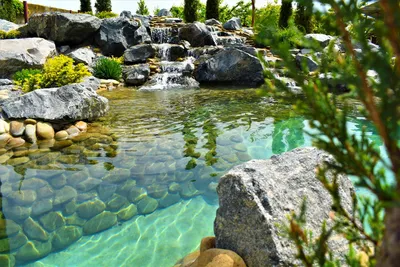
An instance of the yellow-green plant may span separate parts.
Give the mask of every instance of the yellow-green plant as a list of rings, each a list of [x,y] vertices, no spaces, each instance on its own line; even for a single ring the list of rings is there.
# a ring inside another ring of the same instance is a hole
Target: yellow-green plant
[[[19,37],[21,33],[17,30],[12,30],[7,32],[3,31],[0,30],[0,39],[14,39]]]
[[[14,78],[16,84],[22,87],[23,92],[29,92],[41,88],[47,88],[64,86],[64,85],[81,82],[84,77],[91,75],[87,68],[82,64],[73,65],[73,59],[72,59],[64,55],[61,55],[47,60],[44,66],[43,70],[29,69],[25,69],[15,73]]]
[[[101,11],[103,12],[96,13],[96,15],[95,16],[101,19],[111,18],[116,17],[118,17],[118,14],[111,12],[105,11]]]
[[[90,72],[88,70],[82,63],[75,65],[73,59],[68,57],[64,55],[61,55],[56,57],[48,59],[45,64],[43,74],[43,87],[49,88],[50,87],[57,87],[73,83],[81,82],[83,77],[90,76]]]

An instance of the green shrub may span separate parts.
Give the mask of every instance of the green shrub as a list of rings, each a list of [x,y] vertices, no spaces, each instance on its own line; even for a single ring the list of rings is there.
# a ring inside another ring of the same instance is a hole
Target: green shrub
[[[80,0],[80,12],[86,13],[87,12],[92,12],[92,10],[91,1],[89,0]]]
[[[197,15],[199,4],[199,0],[184,0],[184,18],[187,23],[191,23],[195,21],[198,21],[198,17]]]
[[[115,60],[108,58],[102,58],[97,61],[97,62],[94,68],[94,76],[98,78],[105,79],[110,79],[119,80],[121,76],[122,70],[120,63],[119,64],[117,60]]]
[[[107,12],[111,12],[112,10],[111,0],[96,0],[95,6],[96,10],[96,13]]]
[[[111,12],[105,11],[101,11],[103,12],[96,13],[95,16],[101,19],[111,18],[116,17],[118,17],[118,14]]]
[[[0,19],[4,19],[13,22],[15,22],[18,15],[22,15],[23,13],[23,5],[22,1],[16,0],[0,0]]]
[[[207,0],[206,5],[206,19],[215,19],[219,20],[219,7],[220,1],[218,0]]]
[[[139,0],[138,4],[138,8],[136,12],[138,14],[145,15],[149,15],[150,13],[146,4],[144,0]]]
[[[17,85],[21,86],[24,92],[29,92],[36,89],[43,88],[59,87],[65,85],[74,83],[81,82],[83,78],[91,75],[87,68],[82,64],[73,65],[73,59],[63,55],[61,55],[56,57],[48,59],[45,64],[43,70],[29,69],[25,69],[14,74],[14,79]]]
[[[33,91],[31,90],[39,89],[40,87],[42,76],[42,71],[37,69],[23,69],[23,70],[16,72],[13,77],[15,84],[21,86],[23,91],[26,92]]]
[[[184,10],[183,6],[172,6],[172,8],[170,10],[171,14],[172,12],[173,17],[180,18],[184,18]]]

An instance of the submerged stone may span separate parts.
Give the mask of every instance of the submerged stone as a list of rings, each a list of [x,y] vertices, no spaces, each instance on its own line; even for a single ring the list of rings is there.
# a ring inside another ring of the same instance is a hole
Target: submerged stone
[[[111,184],[106,184],[102,183],[104,184],[100,184],[97,189],[98,195],[101,200],[106,201],[110,199],[111,197],[116,191],[118,187],[117,185]]]
[[[69,186],[65,186],[64,188],[55,191],[55,195],[53,203],[55,205],[59,205],[67,202],[77,197],[77,191],[73,188]]]
[[[147,191],[149,196],[155,198],[160,198],[164,197],[167,193],[168,192],[168,188],[164,185],[156,184],[154,184],[147,187]]]
[[[146,197],[147,197],[147,192],[144,188],[138,187],[134,187],[129,193],[128,198],[131,202],[135,203]]]
[[[15,259],[14,255],[8,254],[0,254],[0,266],[5,267],[14,267],[15,265]]]
[[[43,200],[36,201],[32,206],[32,210],[31,215],[34,216],[38,216],[50,211],[53,209],[53,200],[51,199],[41,199]]]
[[[26,236],[21,232],[19,232],[19,233],[13,236],[8,238],[0,239],[0,253],[10,252],[8,251],[13,250],[17,249],[25,244],[28,240]]]
[[[47,241],[49,238],[49,236],[45,230],[35,221],[31,218],[29,218],[24,222],[23,227],[23,229],[27,236],[30,240]]]
[[[95,201],[90,201],[80,204],[77,209],[77,213],[80,217],[85,219],[89,219],[99,214],[105,210],[106,206],[101,200],[97,199],[93,200]]]
[[[162,208],[166,208],[173,205],[174,204],[178,203],[181,199],[180,195],[178,194],[166,194],[164,197],[159,200],[159,206]]]
[[[52,248],[51,242],[50,240],[46,242],[34,241],[30,241],[20,248],[16,254],[16,259],[19,261],[31,261],[39,259],[44,257],[50,253]]]
[[[88,179],[80,183],[76,186],[76,189],[83,192],[86,192],[96,188],[96,187],[102,183],[103,182],[99,179],[91,178],[89,177]]]
[[[16,204],[23,205],[27,206],[32,204],[36,200],[37,196],[36,192],[32,190],[21,190],[19,191],[15,191],[8,195],[8,198],[16,203]]]
[[[149,214],[153,212],[157,209],[158,205],[158,201],[155,199],[147,196],[143,198],[137,203],[138,210],[140,214]]]
[[[53,248],[55,250],[61,250],[68,247],[70,245],[75,242],[82,236],[83,232],[81,227],[73,226],[64,226],[60,228],[54,233],[54,234],[52,242]]]
[[[118,184],[123,182],[127,180],[130,176],[130,171],[126,169],[114,169],[107,175],[102,179],[104,182],[112,184]]]
[[[136,205],[132,204],[130,204],[130,205],[124,208],[123,208],[118,212],[117,213],[118,220],[122,221],[126,221],[130,219],[136,215],[138,213]]]
[[[114,195],[107,203],[107,210],[113,211],[117,211],[122,207],[128,204],[129,204],[128,199],[120,195],[116,194],[114,194]]]
[[[67,183],[67,177],[66,179],[65,175],[58,175],[60,176],[56,176],[50,179],[50,183],[53,188],[58,189],[63,188]]]
[[[5,238],[12,236],[21,230],[21,228],[18,224],[11,220],[0,218],[0,239]]]
[[[200,194],[200,193],[195,187],[193,183],[194,182],[189,181],[187,182],[185,182],[182,186],[182,190],[180,192],[181,197],[186,199],[191,198]]]
[[[84,234],[87,235],[94,234],[105,230],[113,226],[117,223],[117,216],[111,212],[105,211],[100,214],[99,214],[92,218],[84,224],[83,229]]]
[[[40,221],[41,224],[47,231],[52,232],[64,225],[65,225],[65,221],[63,216],[60,213],[56,212],[51,212],[42,216],[39,221]]]
[[[73,215],[65,218],[67,226],[68,225],[73,225],[83,227],[83,226],[86,222],[88,220],[83,219],[80,217],[75,213]]]

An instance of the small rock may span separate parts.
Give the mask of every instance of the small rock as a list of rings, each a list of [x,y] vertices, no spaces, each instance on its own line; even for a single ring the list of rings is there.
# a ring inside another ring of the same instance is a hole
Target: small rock
[[[0,218],[0,239],[7,238],[10,236],[12,236],[19,232],[21,229],[21,227],[16,223],[12,220],[11,220]]]
[[[107,203],[107,210],[113,211],[117,211],[122,207],[128,204],[129,204],[127,198],[124,197],[118,194],[114,194],[114,195]]]
[[[137,45],[130,48],[125,51],[124,56],[124,63],[128,65],[130,64],[145,63],[148,58],[154,58],[156,54],[156,50],[154,46],[150,44],[140,44],[142,45]]]
[[[8,198],[15,202],[16,204],[28,206],[29,205],[30,206],[36,200],[37,196],[36,192],[32,190],[21,190],[19,191],[15,191],[8,195]]]
[[[55,195],[53,203],[55,205],[59,205],[65,203],[69,201],[77,196],[77,191],[73,188],[69,186],[65,186],[65,187],[59,190],[55,191]]]
[[[11,135],[7,133],[4,133],[0,135],[0,147],[4,148],[12,138],[12,136]]]
[[[109,228],[113,226],[117,223],[117,216],[111,212],[105,211],[100,214],[99,214],[92,218],[84,224],[83,229],[84,234],[87,235],[94,234],[100,232]]]
[[[181,199],[179,194],[166,194],[164,197],[159,200],[159,206],[162,208],[166,208],[173,205],[174,204],[178,203]]]
[[[225,23],[224,22],[223,28],[227,30],[231,30],[233,31],[240,30],[242,27],[240,18],[235,17],[233,18],[232,18]]]
[[[42,199],[44,200],[35,201],[32,206],[32,210],[31,215],[34,216],[39,216],[43,214],[52,210],[53,208],[53,200],[51,199]]]
[[[20,248],[16,254],[16,259],[19,261],[31,261],[42,258],[49,254],[50,253],[52,248],[51,241],[43,242],[45,243],[38,241],[30,241]]]
[[[77,213],[80,217],[85,219],[89,219],[99,214],[105,210],[106,206],[101,200],[97,199],[93,201],[89,201],[79,205],[77,209]]]
[[[14,250],[19,248],[25,244],[28,240],[26,236],[21,232],[19,232],[19,233],[15,235],[8,238],[0,239],[0,253],[9,252],[10,250]]]
[[[1,119],[0,120],[0,134],[8,133],[10,130],[10,125],[5,121]]]
[[[167,9],[163,8],[165,9],[161,9],[157,14],[158,17],[169,17],[173,16],[171,12]]]
[[[140,214],[149,214],[153,212],[157,209],[158,205],[158,201],[153,198],[146,196],[140,200],[137,204],[138,210]]]
[[[15,137],[22,136],[25,130],[25,127],[23,123],[18,121],[12,121],[10,124],[10,131],[11,135]]]
[[[55,135],[55,140],[58,141],[67,140],[69,135],[67,131],[63,130],[58,132]]]
[[[69,138],[71,138],[76,136],[80,134],[80,130],[75,126],[71,126],[66,130],[69,135]]]
[[[210,26],[219,26],[223,24],[219,21],[215,19],[210,19],[205,21],[205,25]]]
[[[60,213],[56,212],[51,212],[42,216],[39,221],[40,221],[41,224],[47,231],[52,232],[66,224],[63,216]]]
[[[64,226],[60,228],[54,233],[54,234],[52,242],[53,248],[55,250],[61,250],[68,247],[69,246],[73,243],[77,241],[81,236],[82,238],[82,229],[81,227],[73,226]]]
[[[135,203],[139,201],[147,196],[147,193],[145,189],[140,187],[136,187],[132,189],[131,190],[129,193],[128,198],[131,202]]]
[[[78,121],[75,125],[80,131],[84,132],[86,131],[88,126],[86,122],[80,121]]]
[[[5,267],[14,267],[15,265],[15,259],[14,255],[10,254],[0,254],[0,266]]]
[[[18,138],[12,138],[8,141],[7,146],[8,149],[10,149],[22,146],[25,144],[25,140],[20,137],[16,137]],[[5,138],[7,138],[6,136]]]
[[[31,124],[27,124],[25,128],[25,137],[27,142],[35,144],[37,140],[36,133],[36,125]]]
[[[130,219],[136,215],[138,214],[136,205],[132,204],[130,204],[130,205],[124,208],[123,208],[118,212],[117,213],[118,220],[122,221],[126,221]]]
[[[37,134],[40,139],[48,140],[49,139],[53,139],[55,134],[53,127],[48,123],[44,123],[40,122],[35,126],[37,127],[36,130]]]
[[[37,123],[37,121],[33,119],[27,119],[23,122],[27,125],[29,124],[36,125]]]
[[[36,222],[31,218],[29,218],[24,222],[23,227],[24,231],[29,239],[31,240],[46,241],[50,238],[49,237],[46,231]]]

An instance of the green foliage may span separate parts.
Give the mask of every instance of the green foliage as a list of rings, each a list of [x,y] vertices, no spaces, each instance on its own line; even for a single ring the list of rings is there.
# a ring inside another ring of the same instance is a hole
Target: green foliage
[[[262,23],[257,23],[256,26],[257,35],[256,38],[256,42],[261,45],[269,46],[273,47],[274,41],[272,40],[281,40],[279,41],[287,43],[292,47],[296,47],[300,45],[303,37],[303,33],[295,26],[293,19],[290,19],[286,28],[280,28],[276,20],[276,16],[272,12],[272,15],[265,17]]]
[[[301,88],[304,95],[295,105],[295,109],[308,117],[311,130],[307,132],[314,139],[314,145],[334,156],[335,161],[319,168],[316,175],[333,198],[331,218],[334,223],[323,225],[319,235],[314,237],[305,227],[306,204],[299,212],[291,215],[287,229],[288,235],[296,245],[298,259],[306,266],[340,266],[338,261],[326,242],[338,234],[348,239],[349,247],[346,262],[348,266],[396,266],[399,256],[400,240],[392,237],[400,235],[400,209],[398,205],[400,196],[400,130],[400,97],[400,7],[397,1],[380,0],[386,20],[373,22],[362,14],[357,0],[338,1],[334,0],[318,0],[322,4],[328,4],[332,7],[335,20],[329,19],[329,23],[340,31],[340,40],[346,48],[346,53],[342,54],[334,51],[333,43],[325,50],[314,43],[299,39],[298,43],[321,54],[318,73],[311,75],[306,68],[299,69],[289,50],[291,46],[288,39],[281,40],[280,35],[272,35],[270,44],[282,59],[289,75]],[[345,209],[341,202],[339,180],[342,174],[354,177],[355,188],[369,193],[353,196],[353,214]],[[276,97],[295,97],[283,81],[276,79],[273,72],[266,71],[268,92]],[[332,94],[330,86],[326,80],[319,79],[319,74],[332,77],[331,82],[347,85],[349,92],[341,95]],[[354,112],[367,119],[364,125],[360,126],[361,134],[355,134],[347,127],[351,122],[351,116]],[[380,50],[373,49],[369,44],[365,34],[372,29],[377,34],[377,40],[380,45]],[[380,140],[370,140],[369,135],[372,130],[380,136]],[[372,70],[377,73],[378,78],[372,79],[366,73]],[[364,51],[358,55],[354,50],[356,44]],[[305,0],[298,0],[299,4],[308,4]],[[368,257],[368,262],[361,263],[364,257]],[[352,25],[351,31],[346,27]]]
[[[138,4],[138,8],[136,12],[138,14],[145,15],[149,15],[150,13],[145,2],[145,0],[139,0]]]
[[[172,8],[170,10],[171,14],[172,12],[173,17],[180,18],[184,18],[184,7],[182,6],[172,6]]]
[[[206,19],[215,19],[219,20],[219,10],[220,0],[207,0],[206,7]]]
[[[15,39],[19,37],[21,33],[17,30],[12,30],[7,32],[3,31],[0,30],[0,39]]]
[[[95,16],[101,19],[111,18],[118,17],[118,14],[112,12],[104,11],[102,12],[96,13],[96,15]]]
[[[96,9],[96,13],[105,12],[111,12],[112,10],[111,0],[96,0],[95,7]]]
[[[37,69],[23,69],[23,70],[16,72],[13,77],[14,83],[20,86],[21,86],[24,92],[28,92],[40,88],[41,81],[42,77],[42,71]]]
[[[153,12],[154,15],[157,15],[161,9],[158,7],[156,7]]]
[[[116,60],[108,58],[100,58],[102,59],[98,60],[94,68],[94,76],[98,78],[119,80],[121,76],[122,70],[120,63]]]
[[[225,22],[230,19],[234,17],[237,17],[241,19],[242,25],[247,27],[251,25],[251,15],[252,17],[251,1],[247,2],[241,1],[239,1],[236,5],[231,8],[227,5],[221,6],[220,9],[220,18],[222,22]]]
[[[307,5],[299,4],[297,7],[295,15],[295,23],[297,27],[301,30],[306,33],[311,33],[313,29],[312,20],[312,15],[313,5],[312,1]]]
[[[198,21],[198,17],[197,15],[199,4],[200,4],[199,0],[184,0],[184,18],[187,23],[191,23],[195,21]]]
[[[29,69],[25,69],[16,73],[13,77],[17,85],[21,86],[24,92],[28,92],[36,89],[43,88],[47,88],[58,87],[74,83],[81,82],[83,78],[91,75],[87,68],[82,64],[73,65],[73,59],[63,55],[61,55],[56,57],[48,59],[45,64],[43,70]]]
[[[87,12],[92,12],[92,10],[91,1],[89,0],[80,0],[80,12],[86,13]]]
[[[279,26],[282,28],[287,28],[289,25],[289,20],[292,15],[292,0],[282,0],[281,11],[280,10]]]
[[[23,5],[21,1],[17,0],[0,0],[0,19],[4,19],[12,22],[16,22],[16,20],[17,16],[23,14]]]

